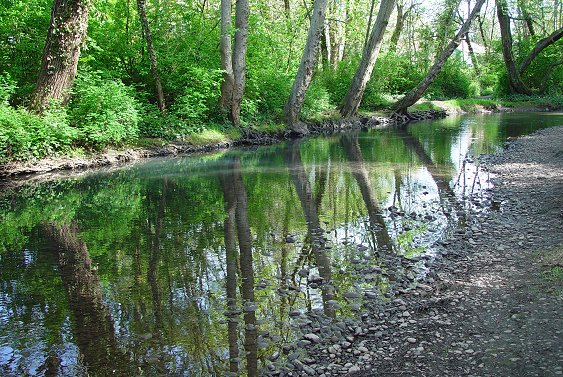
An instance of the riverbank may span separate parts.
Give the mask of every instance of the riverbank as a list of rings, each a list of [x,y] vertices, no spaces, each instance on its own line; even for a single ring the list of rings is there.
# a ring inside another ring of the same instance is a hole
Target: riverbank
[[[491,202],[500,208],[468,217],[466,227],[438,245],[435,258],[423,262],[430,267],[430,273],[413,287],[401,289],[382,302],[367,303],[360,321],[337,324],[339,338],[324,335],[334,331],[330,325],[312,330],[316,343],[308,348],[306,354],[290,363],[298,375],[334,376],[339,375],[369,376],[557,376],[563,373],[563,257],[563,126],[542,130],[513,142],[500,154],[481,157],[482,162],[495,176]],[[271,374],[278,374],[278,370],[271,368]]]
[[[199,134],[195,134],[183,141],[168,141],[160,139],[142,139],[134,144],[117,149],[110,149],[100,152],[85,152],[75,155],[56,156],[22,162],[18,161],[0,164],[0,180],[52,172],[85,169],[119,165],[125,163],[155,157],[190,155],[223,150],[237,146],[266,145],[303,136],[293,133],[282,127],[265,126],[246,129],[242,133],[237,130],[230,132],[223,132],[206,130]],[[439,119],[449,115],[509,112],[541,112],[557,110],[563,108],[559,100],[544,98],[522,101],[501,100],[486,98],[477,98],[473,99],[456,99],[440,101],[422,101],[414,106],[409,118],[395,114],[374,113],[346,119],[336,118],[329,118],[307,123],[310,136],[325,135],[356,129],[365,129],[392,126],[401,126],[418,120]]]
[[[57,171],[85,169],[116,165],[153,157],[158,157],[199,154],[222,150],[237,146],[266,145],[305,136],[283,129],[265,130],[246,129],[233,138],[229,138],[224,135],[219,134],[214,137],[190,142],[179,141],[173,142],[166,142],[159,140],[144,140],[136,146],[127,146],[120,150],[112,149],[99,153],[95,153],[78,156],[65,156],[44,158],[36,161],[16,162],[0,165],[0,179],[7,179],[11,177],[31,175]],[[448,114],[442,110],[419,110],[411,113],[407,116],[397,114],[361,116],[353,118],[330,120],[331,119],[306,123],[310,132],[306,136],[327,135],[357,129],[369,129],[392,126],[398,127],[414,121],[445,118]]]

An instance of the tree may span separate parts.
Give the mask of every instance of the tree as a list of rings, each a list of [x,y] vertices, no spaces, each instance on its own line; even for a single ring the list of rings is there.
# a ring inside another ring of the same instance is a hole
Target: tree
[[[146,43],[151,67],[151,71],[155,84],[157,95],[158,106],[161,112],[165,114],[166,110],[164,95],[160,76],[158,66],[156,54],[153,44],[152,37],[149,24],[147,19],[146,10],[146,0],[137,0],[138,11],[142,27],[143,33]]]
[[[472,21],[476,18],[485,0],[478,0],[472,11],[455,36],[442,51],[435,60],[424,79],[413,89],[401,99],[391,106],[393,110],[400,113],[406,113],[408,108],[417,102],[436,78],[447,60],[461,41],[468,31]]]
[[[249,7],[248,0],[237,0],[235,10],[235,24],[234,47],[231,54],[231,0],[221,0],[221,64],[223,71],[223,82],[221,88],[221,95],[220,104],[224,111],[228,113],[229,119],[235,127],[240,127],[240,113],[242,100],[244,92],[246,75],[246,55],[248,31],[248,27]]]
[[[496,0],[497,10],[497,15],[501,34],[503,58],[506,68],[508,74],[509,88],[512,93],[526,94],[528,95],[532,93],[523,82],[520,75],[520,71],[516,66],[514,55],[512,49],[512,44],[513,42],[509,16],[508,11],[508,5],[506,0]]]
[[[231,0],[221,0],[221,35],[220,44],[221,64],[221,68],[223,72],[223,80],[221,84],[221,89],[220,106],[223,111],[229,113],[231,107],[234,84],[234,79],[232,61],[231,27],[231,22],[232,4]]]
[[[314,67],[317,62],[318,53],[320,40],[324,24],[326,8],[328,0],[315,0],[313,12],[311,16],[311,21],[306,43],[303,52],[300,63],[292,88],[290,95],[284,109],[285,118],[289,128],[293,131],[300,134],[308,134],[307,126],[304,123],[299,121],[299,114],[303,105],[306,93],[312,79]]]
[[[70,91],[77,73],[77,68],[82,46],[87,32],[90,0],[55,0],[53,4],[50,23],[44,48],[40,72],[35,89],[31,97],[30,108],[34,111],[42,113],[52,100],[66,104],[70,97]]]
[[[382,0],[373,30],[372,31],[369,42],[364,50],[362,58],[351,85],[344,100],[344,104],[340,112],[343,117],[348,117],[356,114],[360,104],[367,84],[370,78],[379,53],[383,36],[391,14],[395,5],[395,0]]]
[[[518,68],[520,74],[523,74],[524,72],[529,66],[536,57],[546,48],[555,43],[563,37],[563,27],[546,36],[548,37],[543,38],[537,42],[531,52],[525,57],[521,63]]]

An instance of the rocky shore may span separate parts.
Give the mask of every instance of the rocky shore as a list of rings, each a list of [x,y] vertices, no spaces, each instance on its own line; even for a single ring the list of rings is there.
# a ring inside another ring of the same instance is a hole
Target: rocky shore
[[[468,213],[464,227],[436,246],[436,255],[413,261],[423,263],[430,272],[417,281],[398,281],[386,298],[365,297],[365,303],[356,320],[350,319],[334,322],[322,316],[310,315],[303,319],[303,339],[284,348],[285,359],[274,354],[263,375],[320,376],[555,376],[563,375],[563,260],[563,126],[543,130],[511,142],[502,153],[481,157],[481,163],[495,176],[490,201],[492,209],[474,216]],[[414,262],[395,258],[398,266]]]

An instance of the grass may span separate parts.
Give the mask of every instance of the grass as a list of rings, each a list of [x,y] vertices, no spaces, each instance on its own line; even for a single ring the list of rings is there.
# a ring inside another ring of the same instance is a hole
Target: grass
[[[543,278],[548,281],[553,282],[563,282],[563,267],[557,266],[555,266],[543,272]]]
[[[551,247],[537,250],[533,252],[534,259],[538,260],[541,264],[541,272],[538,273],[539,283],[532,289],[537,292],[543,292],[547,291],[556,296],[563,296],[563,245],[556,247]]]

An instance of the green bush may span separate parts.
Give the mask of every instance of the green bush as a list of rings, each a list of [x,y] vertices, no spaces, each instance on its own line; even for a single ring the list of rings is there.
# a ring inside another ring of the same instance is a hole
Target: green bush
[[[16,109],[4,103],[0,107],[0,162],[16,161],[23,161],[68,152],[77,135],[76,130],[69,126],[66,111],[61,106],[53,105],[41,116],[31,113],[24,109]]]
[[[319,73],[318,78],[314,78],[322,83],[322,84],[328,93],[330,102],[335,106],[340,106],[351,84],[357,68],[359,60],[355,60],[349,61],[348,60],[340,62],[335,70],[329,69],[325,70]]]
[[[8,73],[0,73],[0,104],[7,104],[7,103],[9,99],[15,91],[16,90],[16,86],[14,82]]]
[[[111,145],[118,145],[138,138],[139,106],[130,89],[119,81],[102,79],[98,74],[87,73],[81,75],[75,84],[69,112],[71,124],[79,130],[79,142],[86,147],[99,150]]]
[[[278,72],[270,70],[260,70],[256,71],[249,67],[249,69],[245,92],[245,99],[251,103],[243,102],[242,107],[244,119],[259,121],[265,119],[281,119],[284,107],[290,93],[293,76],[284,72]]]
[[[220,96],[220,89],[222,77],[221,70],[214,70],[198,67],[190,67],[184,81],[185,83],[183,94],[177,98],[172,110],[181,119],[185,120],[188,126],[197,127],[207,122],[217,108],[218,103]]]
[[[474,73],[468,65],[462,60],[460,55],[457,54],[450,57],[444,65],[441,71],[434,82],[427,91],[427,96],[431,98],[469,98],[480,94],[480,88],[479,83],[473,80]]]
[[[394,95],[406,93],[416,86],[423,76],[418,68],[412,64],[411,57],[403,55],[397,55],[394,53],[388,53],[380,56],[376,64],[369,84],[376,92]]]

